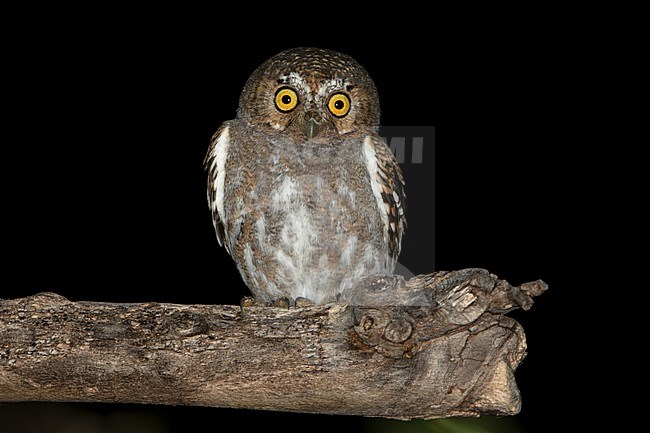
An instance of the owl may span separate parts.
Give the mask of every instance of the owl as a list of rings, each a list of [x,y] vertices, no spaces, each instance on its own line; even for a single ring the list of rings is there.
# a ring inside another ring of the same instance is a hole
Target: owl
[[[399,167],[390,149],[378,134],[380,111],[377,89],[365,69],[348,55],[325,49],[311,48],[293,48],[273,56],[256,69],[248,79],[241,94],[236,118],[223,123],[213,136],[205,160],[208,177],[208,201],[218,241],[233,258],[244,281],[256,299],[268,303],[281,299],[298,299],[317,304],[335,302],[339,296],[349,294],[361,280],[369,276],[393,273],[405,227],[404,204],[404,181]]]

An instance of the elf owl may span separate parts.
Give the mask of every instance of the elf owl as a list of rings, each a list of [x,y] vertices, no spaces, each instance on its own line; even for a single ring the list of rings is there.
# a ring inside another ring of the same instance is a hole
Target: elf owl
[[[377,133],[380,113],[377,91],[372,80],[362,66],[349,56],[329,50],[312,48],[296,48],[281,52],[260,65],[248,79],[241,94],[236,118],[223,123],[213,137],[205,161],[208,178],[208,200],[218,240],[233,258],[244,281],[256,299],[267,303],[281,299],[304,299],[317,304],[333,302],[341,295],[349,294],[362,279],[372,275],[393,273],[405,226],[403,178],[398,165],[390,149]]]

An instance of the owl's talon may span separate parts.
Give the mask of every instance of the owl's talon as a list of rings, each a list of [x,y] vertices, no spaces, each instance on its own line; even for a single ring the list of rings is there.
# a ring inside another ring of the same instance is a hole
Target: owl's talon
[[[273,307],[289,309],[291,305],[291,301],[290,299],[286,297],[282,297],[274,300],[271,302],[271,306]]]
[[[261,307],[268,306],[268,303],[258,298],[257,298],[250,296],[246,296],[242,298],[240,302],[240,306],[243,311],[244,308],[253,307]]]
[[[243,308],[250,307],[255,305],[255,299],[254,297],[246,296],[242,298],[240,302],[240,307]]]
[[[313,306],[316,304],[312,301],[304,297],[297,297],[295,300],[295,307],[298,308],[304,308]]]

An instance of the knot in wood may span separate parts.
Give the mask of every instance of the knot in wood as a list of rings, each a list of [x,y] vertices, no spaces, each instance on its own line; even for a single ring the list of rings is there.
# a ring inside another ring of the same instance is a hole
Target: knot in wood
[[[368,332],[372,327],[374,324],[374,319],[370,316],[364,316],[364,319],[363,317],[361,325],[363,328],[364,332]]]
[[[368,346],[375,346],[381,342],[385,329],[391,320],[390,316],[386,312],[376,309],[357,308],[355,311],[355,323],[354,330],[355,332],[363,343]]]
[[[411,323],[401,317],[397,317],[390,321],[386,328],[384,332],[384,338],[389,341],[395,343],[402,343],[407,340],[410,336],[412,332],[412,327]]]
[[[413,331],[413,325],[407,313],[400,308],[391,307],[381,308],[372,308],[356,307],[354,312],[355,324],[351,342],[361,349],[366,350],[370,348],[385,357],[395,359],[403,357],[413,347],[407,342]]]
[[[179,337],[191,337],[196,335],[209,333],[210,327],[204,315],[186,311],[176,312],[170,317],[169,326],[169,332]]]

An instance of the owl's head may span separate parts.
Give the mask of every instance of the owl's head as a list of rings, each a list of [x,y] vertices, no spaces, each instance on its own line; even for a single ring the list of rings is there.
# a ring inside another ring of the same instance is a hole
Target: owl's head
[[[311,48],[294,48],[282,52],[269,59],[256,69],[247,81],[240,98],[238,117],[246,120],[253,125],[272,131],[282,131],[293,136],[297,139],[308,140],[371,130],[376,131],[379,125],[379,105],[377,92],[373,82],[364,68],[348,55],[325,49]]]

